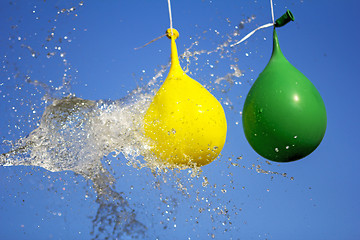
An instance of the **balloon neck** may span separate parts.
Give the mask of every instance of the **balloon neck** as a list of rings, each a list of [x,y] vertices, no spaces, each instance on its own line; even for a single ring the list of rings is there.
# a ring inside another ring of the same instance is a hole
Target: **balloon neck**
[[[173,75],[176,72],[182,71],[179,60],[177,48],[175,40],[179,37],[179,34],[177,30],[173,28],[174,29],[167,29],[166,33],[167,37],[171,40],[171,65],[169,73]]]
[[[273,35],[273,48],[272,57],[279,55],[283,55],[281,50],[280,47],[278,39],[276,29],[275,31],[275,27],[274,26]]]
[[[173,36],[171,39],[171,64],[170,71],[172,71],[176,70],[181,69],[181,68],[178,56],[177,47],[175,42],[175,38]]]

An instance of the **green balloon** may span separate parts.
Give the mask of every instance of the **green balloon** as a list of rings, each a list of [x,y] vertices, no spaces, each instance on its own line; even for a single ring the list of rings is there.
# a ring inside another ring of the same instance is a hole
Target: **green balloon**
[[[268,64],[253,85],[246,98],[243,110],[243,125],[246,138],[254,150],[263,157],[270,160],[278,162],[288,162],[300,159],[308,155],[316,149],[324,137],[327,123],[326,111],[324,103],[319,93],[315,87],[303,74],[287,61],[280,49],[276,32],[274,27],[273,42],[273,50],[271,58]]]

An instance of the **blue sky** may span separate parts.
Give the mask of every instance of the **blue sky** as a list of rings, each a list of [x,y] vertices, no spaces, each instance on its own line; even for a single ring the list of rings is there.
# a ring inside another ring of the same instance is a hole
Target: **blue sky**
[[[251,85],[265,66],[270,57],[272,45],[272,32],[270,28],[258,32],[245,42],[232,48],[212,52],[230,37],[236,41],[258,26],[272,21],[269,1],[210,0],[172,1],[173,24],[180,33],[177,43],[180,54],[195,43],[190,52],[205,50],[205,53],[181,61],[183,67],[188,66],[190,76],[209,88],[223,105],[228,121],[228,136],[221,158],[204,167],[202,177],[188,180],[187,171],[171,175],[154,178],[149,169],[144,168],[139,170],[127,165],[124,157],[111,158],[111,165],[104,163],[117,180],[116,191],[121,192],[138,219],[147,229],[143,238],[150,239],[225,239],[360,239],[360,210],[358,202],[360,184],[357,176],[360,169],[357,152],[359,129],[357,116],[359,83],[356,76],[360,66],[358,44],[360,40],[356,15],[360,5],[357,1],[274,1],[275,16],[279,17],[289,8],[294,15],[295,21],[278,30],[279,43],[286,58],[310,79],[322,95],[327,110],[328,124],[325,136],[317,150],[304,159],[287,164],[268,163],[251,149],[243,133],[240,113]],[[4,1],[0,3],[0,36],[2,67],[0,75],[0,108],[4,114],[0,120],[0,140],[15,140],[26,135],[36,128],[47,103],[43,100],[49,86],[49,93],[56,97],[63,97],[70,93],[85,99],[96,100],[112,100],[121,99],[138,86],[145,86],[169,60],[171,42],[165,37],[137,51],[133,49],[163,34],[169,26],[167,1],[111,1],[45,1]],[[50,172],[40,167],[24,166],[8,167],[0,166],[0,239],[89,239],[97,235],[91,234],[99,207],[92,185],[81,176],[70,171]],[[215,80],[233,73],[232,64],[242,71],[242,77],[233,77],[234,85],[224,81],[216,85]],[[187,186],[187,193],[177,190],[177,177]],[[256,172],[258,165],[270,174]],[[210,185],[203,187],[203,175]],[[1,154],[9,149],[2,143]],[[245,28],[236,29],[243,20]],[[166,71],[156,86],[166,77]],[[44,84],[29,84],[35,80]],[[240,36],[232,36],[238,30]],[[115,213],[108,211],[108,217]],[[222,210],[227,214],[218,214]]]

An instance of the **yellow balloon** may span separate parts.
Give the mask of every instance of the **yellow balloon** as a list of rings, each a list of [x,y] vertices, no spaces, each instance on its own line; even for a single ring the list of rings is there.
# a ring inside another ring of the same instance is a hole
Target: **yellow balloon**
[[[166,79],[161,87],[158,91],[144,117],[144,134],[150,141],[151,149],[154,154],[162,161],[179,166],[203,166],[213,161],[220,153],[225,143],[227,130],[227,124],[225,114],[221,105],[213,95],[205,89],[202,85],[185,74],[180,65],[175,40],[180,34],[174,29],[167,29],[167,35],[171,40],[171,65],[169,73]]]

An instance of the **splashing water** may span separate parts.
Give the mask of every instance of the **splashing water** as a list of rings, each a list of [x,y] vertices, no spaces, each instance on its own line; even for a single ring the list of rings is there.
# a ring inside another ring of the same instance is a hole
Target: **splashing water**
[[[27,136],[17,141],[14,145],[13,150],[1,156],[1,165],[6,166],[26,165],[42,167],[52,172],[69,170],[87,176],[91,176],[101,165],[100,159],[105,156],[114,151],[121,152],[129,158],[133,157],[135,159],[139,156],[145,146],[141,139],[141,119],[149,104],[150,100],[150,95],[141,95],[141,98],[137,102],[125,105],[122,101],[111,102],[86,100],[71,96],[61,99],[54,100],[50,105],[46,107],[41,119],[40,126],[34,130]]]
[[[150,102],[150,94],[140,94],[136,102],[115,101],[111,102],[86,100],[70,96],[62,99],[54,100],[45,110],[41,118],[40,126],[34,130],[27,136],[17,141],[10,152],[1,155],[0,162],[1,166],[14,166],[21,165],[42,167],[52,172],[65,171],[69,170],[81,175],[92,181],[93,187],[98,195],[97,202],[101,204],[94,222],[94,226],[98,225],[102,228],[112,226],[114,228],[109,232],[116,232],[119,238],[123,234],[135,235],[144,233],[145,226],[136,220],[135,215],[122,195],[112,189],[115,179],[103,166],[101,162],[102,158],[112,152],[124,154],[134,165],[136,159],[141,153],[145,153],[146,146],[141,139],[141,120]],[[112,218],[114,223],[109,222],[105,224],[104,220]]]

